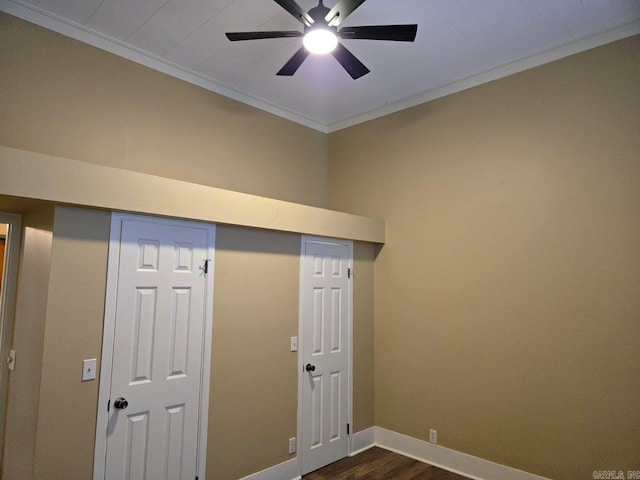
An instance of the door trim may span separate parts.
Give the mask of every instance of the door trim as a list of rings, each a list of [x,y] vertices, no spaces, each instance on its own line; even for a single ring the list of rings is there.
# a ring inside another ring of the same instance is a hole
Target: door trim
[[[297,446],[301,445],[303,419],[302,413],[303,403],[303,383],[306,377],[303,366],[305,342],[301,335],[303,331],[303,318],[304,314],[302,298],[307,283],[304,274],[305,242],[311,241],[336,245],[348,246],[348,267],[353,273],[353,241],[326,237],[301,235],[300,264],[299,314],[298,331],[299,338],[298,345],[298,401],[297,424]],[[347,339],[348,343],[347,366],[348,383],[347,404],[347,421],[351,426],[347,441],[347,455],[351,455],[352,451],[353,427],[353,275],[348,284],[348,332]],[[297,447],[297,455],[298,471],[302,478],[302,450]]]
[[[94,457],[93,480],[101,480],[105,478],[107,439],[106,432],[109,418],[107,408],[110,397],[110,393],[116,314],[116,307],[121,230],[123,220],[140,220],[182,227],[192,227],[205,228],[208,232],[207,258],[209,259],[209,273],[206,278],[205,331],[201,385],[197,464],[196,471],[199,478],[205,478],[209,402],[213,309],[213,297],[215,254],[215,238],[216,224],[179,220],[168,218],[128,214],[112,213],[111,230],[108,254],[102,353],[99,376],[99,388]]]
[[[0,271],[0,275],[3,276],[2,287],[0,294],[0,360],[2,368],[0,375],[0,467],[3,463],[4,441],[4,431],[6,420],[6,413],[9,371],[7,361],[13,339],[12,334],[13,332],[18,269],[22,232],[22,216],[18,214],[0,213],[0,223],[9,225],[5,244],[4,271]]]

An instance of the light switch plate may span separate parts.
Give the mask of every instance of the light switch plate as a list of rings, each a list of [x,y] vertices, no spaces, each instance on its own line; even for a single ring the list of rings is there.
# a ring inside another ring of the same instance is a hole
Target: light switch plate
[[[96,379],[96,358],[92,359],[87,359],[83,360],[82,381],[87,381]]]
[[[11,372],[15,370],[16,358],[16,351],[12,349],[9,352],[9,356],[7,359],[8,368]]]
[[[296,352],[298,349],[298,337],[296,336],[292,337],[291,338],[290,351],[292,352]]]

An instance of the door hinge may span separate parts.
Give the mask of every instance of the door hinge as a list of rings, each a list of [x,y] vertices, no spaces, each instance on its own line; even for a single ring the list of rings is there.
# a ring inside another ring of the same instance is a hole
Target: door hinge
[[[352,268],[348,268],[348,277],[349,279],[353,277],[354,275],[353,269]]]
[[[350,433],[350,425],[348,422],[347,427],[347,435],[351,434]]]
[[[204,261],[203,272],[206,276],[208,274],[209,268],[209,262],[213,261],[210,259],[203,259]]]

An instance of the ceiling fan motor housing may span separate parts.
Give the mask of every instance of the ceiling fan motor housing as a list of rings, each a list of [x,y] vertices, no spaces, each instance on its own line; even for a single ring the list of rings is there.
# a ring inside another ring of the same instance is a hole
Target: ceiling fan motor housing
[[[331,30],[335,34],[337,34],[337,27],[330,26],[326,18],[330,11],[330,9],[322,4],[322,0],[318,6],[312,8],[307,12],[309,16],[313,19],[314,23],[310,25],[304,25],[304,32],[306,33],[311,30],[315,29],[320,28]]]
[[[306,11],[294,0],[273,0],[304,25],[304,30],[276,31],[227,32],[226,35],[230,41],[236,41],[278,38],[303,37],[303,45],[275,75],[282,76],[292,76],[311,53],[322,54],[330,53],[354,80],[367,74],[371,71],[343,45],[338,39],[354,40],[384,40],[391,41],[414,42],[417,30],[417,25],[392,25],[354,26],[338,29],[339,25],[366,0],[337,0],[334,6],[330,9],[323,4],[323,0],[319,0],[317,6]]]

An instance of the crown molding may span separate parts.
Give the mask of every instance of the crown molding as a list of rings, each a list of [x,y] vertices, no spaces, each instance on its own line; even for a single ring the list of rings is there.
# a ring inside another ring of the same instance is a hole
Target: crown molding
[[[0,10],[21,19],[95,47],[160,72],[256,108],[324,133],[328,133],[327,126],[314,120],[287,110],[265,101],[235,90],[216,82],[211,78],[179,66],[158,56],[134,47],[111,37],[104,35],[45,11],[34,5],[18,0],[0,0]]]
[[[570,56],[585,51],[635,35],[640,34],[640,21],[634,21],[599,33],[512,61],[485,71],[402,100],[393,103],[327,126],[329,133],[337,131],[387,115],[471,88]]]
[[[131,46],[120,41],[96,32],[40,9],[36,6],[20,0],[0,0],[0,10],[9,14],[132,61],[200,87],[323,133],[331,133],[412,107],[560,59],[575,54],[635,35],[640,34],[640,20],[616,26],[605,31],[509,62],[482,72],[369,111],[337,122],[327,124],[282,108],[267,101],[243,93],[216,82],[211,78],[183,68],[162,58]]]

